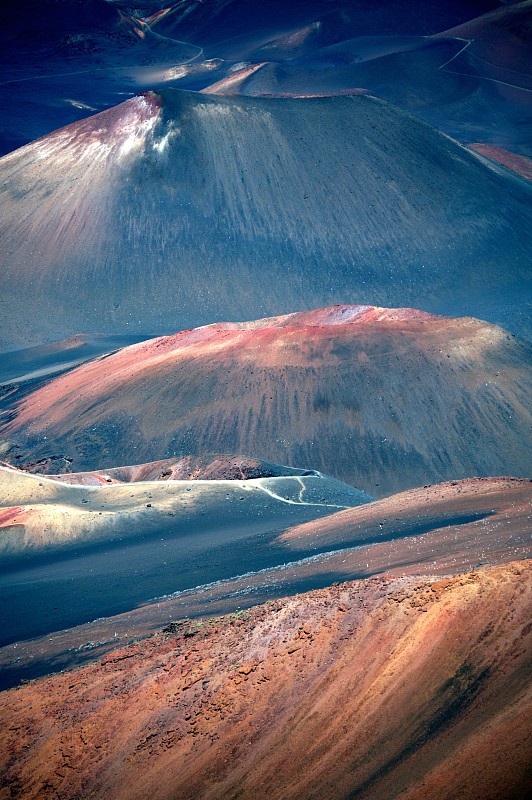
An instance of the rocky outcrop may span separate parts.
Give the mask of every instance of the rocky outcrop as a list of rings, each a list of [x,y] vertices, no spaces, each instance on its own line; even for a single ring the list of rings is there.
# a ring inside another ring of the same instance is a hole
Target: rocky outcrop
[[[30,798],[87,796],[120,800],[215,798],[329,799],[352,796],[376,800],[462,797],[466,800],[524,797],[531,787],[527,770],[531,737],[531,634],[532,566],[525,561],[494,568],[484,568],[445,579],[381,577],[347,583],[216,618],[171,625],[157,635],[112,652],[88,667],[28,684],[2,694],[0,741],[4,795]]]

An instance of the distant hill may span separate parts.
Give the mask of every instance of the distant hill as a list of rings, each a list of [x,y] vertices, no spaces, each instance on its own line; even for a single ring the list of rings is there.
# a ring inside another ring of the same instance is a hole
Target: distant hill
[[[229,323],[209,326],[136,344],[67,372],[31,392],[6,411],[1,431],[3,458],[18,466],[45,461],[49,472],[100,470],[115,466],[214,453],[254,453],[259,458],[296,467],[318,469],[378,497],[425,483],[468,477],[511,474],[527,478],[532,473],[530,405],[532,346],[497,327],[471,318],[449,319],[408,309],[343,306],[241,324]]]
[[[532,224],[532,186],[381,100],[363,96],[303,100],[219,97],[170,90],[133,99],[45,137],[1,159],[1,233],[5,256],[0,281],[1,347],[8,350],[83,333],[164,334],[221,319],[247,319],[340,303],[419,307],[437,313],[474,315],[519,331],[530,331]]]

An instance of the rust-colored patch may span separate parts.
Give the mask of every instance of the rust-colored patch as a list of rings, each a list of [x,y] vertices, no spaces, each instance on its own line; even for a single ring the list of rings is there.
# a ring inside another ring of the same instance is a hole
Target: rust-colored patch
[[[81,796],[119,800],[218,798],[301,800],[313,795],[324,800],[357,795],[369,798],[415,798],[459,796],[463,799],[525,796],[531,736],[531,629],[527,626],[532,596],[532,565],[523,562],[476,570],[474,580],[467,574],[447,583],[444,592],[432,591],[443,584],[423,577],[356,581],[249,609],[244,618],[231,615],[196,624],[176,625],[146,640],[116,651],[88,667],[33,682],[3,694],[0,715],[0,761],[4,786],[24,787],[24,798],[60,796],[68,800]]]
[[[17,526],[23,527],[25,524],[35,512],[35,509],[32,509],[25,506],[15,506],[6,508],[0,509],[0,528],[5,528]]]
[[[469,147],[484,156],[504,166],[515,173],[532,182],[532,160],[526,157],[515,154],[495,146],[479,143],[471,143]]]

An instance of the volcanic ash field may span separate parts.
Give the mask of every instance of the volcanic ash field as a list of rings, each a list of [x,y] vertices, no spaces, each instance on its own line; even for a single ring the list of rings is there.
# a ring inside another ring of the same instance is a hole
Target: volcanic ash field
[[[0,150],[0,799],[97,800],[519,800],[532,795],[532,572],[530,566],[532,519],[532,2],[372,0],[184,0],[166,7],[160,0],[30,0],[3,8]]]

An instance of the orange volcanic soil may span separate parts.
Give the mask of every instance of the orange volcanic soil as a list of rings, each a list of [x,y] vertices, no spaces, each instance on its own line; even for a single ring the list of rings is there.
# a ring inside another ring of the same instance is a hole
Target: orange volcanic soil
[[[531,346],[495,326],[470,318],[450,319],[408,309],[391,310],[365,306],[342,306],[246,323],[217,324],[143,342],[85,364],[46,383],[12,408],[2,429],[4,458],[17,466],[54,458],[59,466],[49,470],[64,472],[65,458],[76,472],[193,454],[248,452],[278,463],[312,466],[378,497],[428,482],[480,475],[532,475],[530,438]]]
[[[30,683],[2,694],[0,737],[2,797],[110,798],[114,800],[260,798],[356,798],[416,800],[523,798],[532,790],[529,755],[532,743],[531,638],[532,566],[523,561],[442,579],[381,577],[346,583],[200,623],[176,623],[148,639],[116,651],[87,667]]]
[[[361,563],[367,558],[373,567],[380,562],[386,571],[409,569],[410,564],[433,563],[440,570],[452,571],[459,558],[459,568],[467,565],[462,560],[469,550],[485,563],[499,562],[501,558],[521,557],[524,553],[520,546],[529,547],[532,515],[532,479],[500,478],[476,478],[424,486],[388,497],[362,507],[343,510],[323,518],[289,528],[278,537],[287,547],[298,549],[303,541],[308,548],[315,542],[322,548],[349,542],[350,546],[371,544],[357,554]],[[410,559],[404,557],[410,547]],[[413,537],[413,544],[407,537]]]

